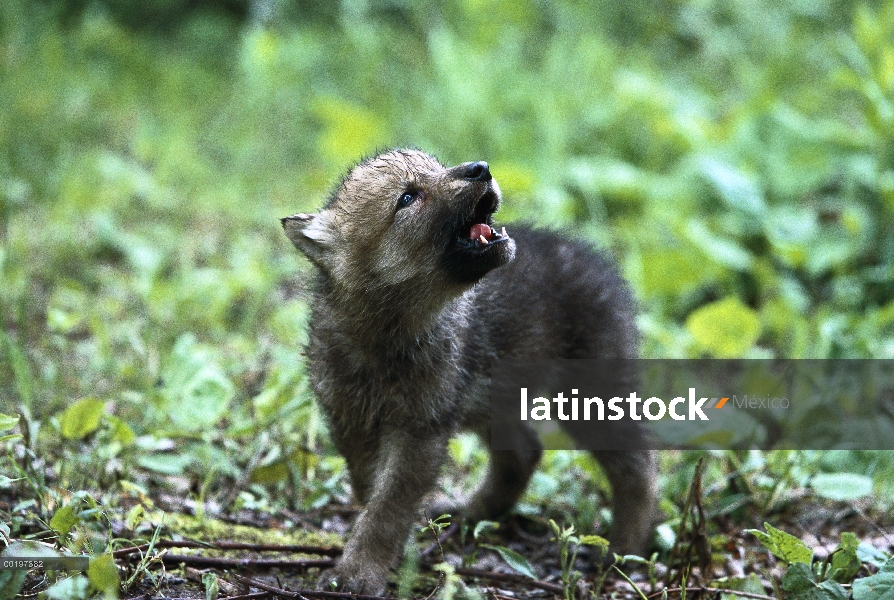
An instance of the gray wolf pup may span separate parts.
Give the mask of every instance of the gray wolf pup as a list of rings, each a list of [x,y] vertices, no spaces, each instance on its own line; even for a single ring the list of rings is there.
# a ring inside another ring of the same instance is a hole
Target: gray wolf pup
[[[627,286],[609,261],[580,244],[546,232],[513,227],[511,234],[494,226],[493,218],[502,196],[486,162],[463,163],[450,169],[420,150],[394,149],[365,160],[351,169],[334,191],[325,207],[316,214],[297,214],[281,220],[287,236],[318,269],[307,352],[310,380],[328,420],[333,443],[346,459],[353,493],[363,506],[338,566],[323,575],[323,587],[375,595],[384,591],[389,570],[395,564],[446,459],[448,440],[460,430],[471,430],[487,438],[489,430],[488,369],[494,358],[633,358],[638,350],[632,303]],[[621,553],[643,552],[651,532],[655,492],[655,460],[651,451],[594,451],[613,488],[612,550]],[[509,510],[523,492],[543,450],[535,434],[522,421],[505,425],[514,429],[515,449],[491,453],[486,477],[463,510],[474,519],[493,518]],[[587,449],[586,435],[576,441]]]

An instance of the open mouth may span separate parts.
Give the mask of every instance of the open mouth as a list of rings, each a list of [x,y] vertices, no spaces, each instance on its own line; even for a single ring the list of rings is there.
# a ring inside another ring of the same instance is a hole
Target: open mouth
[[[499,200],[495,192],[489,187],[477,201],[468,217],[464,221],[458,232],[458,244],[470,248],[484,248],[495,243],[503,242],[509,239],[504,226],[499,231],[492,226],[492,218],[497,208]]]

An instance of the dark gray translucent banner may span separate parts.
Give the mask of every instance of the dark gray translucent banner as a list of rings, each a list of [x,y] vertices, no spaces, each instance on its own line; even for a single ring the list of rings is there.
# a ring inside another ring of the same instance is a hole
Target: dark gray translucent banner
[[[695,360],[646,359],[576,360],[496,360],[491,381],[491,449],[510,450],[531,437],[525,430],[533,427],[546,449],[630,450],[647,449],[837,449],[894,450],[894,360],[817,360],[812,359],[736,360],[703,359]]]
[[[90,557],[40,557],[18,558],[0,557],[0,571],[9,570],[32,570],[36,569],[43,570],[82,571],[88,571]]]

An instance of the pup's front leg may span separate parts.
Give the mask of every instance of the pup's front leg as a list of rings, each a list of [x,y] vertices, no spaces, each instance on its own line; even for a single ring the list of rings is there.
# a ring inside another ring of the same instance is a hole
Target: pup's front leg
[[[448,435],[431,431],[411,433],[392,431],[383,433],[381,450],[371,496],[356,522],[338,566],[324,574],[320,581],[320,589],[345,591],[362,594],[380,595],[385,591],[389,569],[397,562],[414,522],[418,519],[421,501],[435,486],[441,465],[446,455]]]

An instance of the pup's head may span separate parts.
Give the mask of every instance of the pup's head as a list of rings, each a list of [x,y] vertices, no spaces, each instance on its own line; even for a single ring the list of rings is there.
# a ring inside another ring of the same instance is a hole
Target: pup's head
[[[317,214],[298,214],[281,219],[286,234],[299,250],[337,283],[351,287],[351,281],[371,291],[397,285],[442,286],[446,289],[467,289],[490,271],[509,262],[515,255],[515,242],[501,229],[494,229],[492,219],[501,199],[500,191],[485,162],[464,163],[449,169],[429,155],[417,150],[391,150],[363,161],[349,172],[324,208]]]

